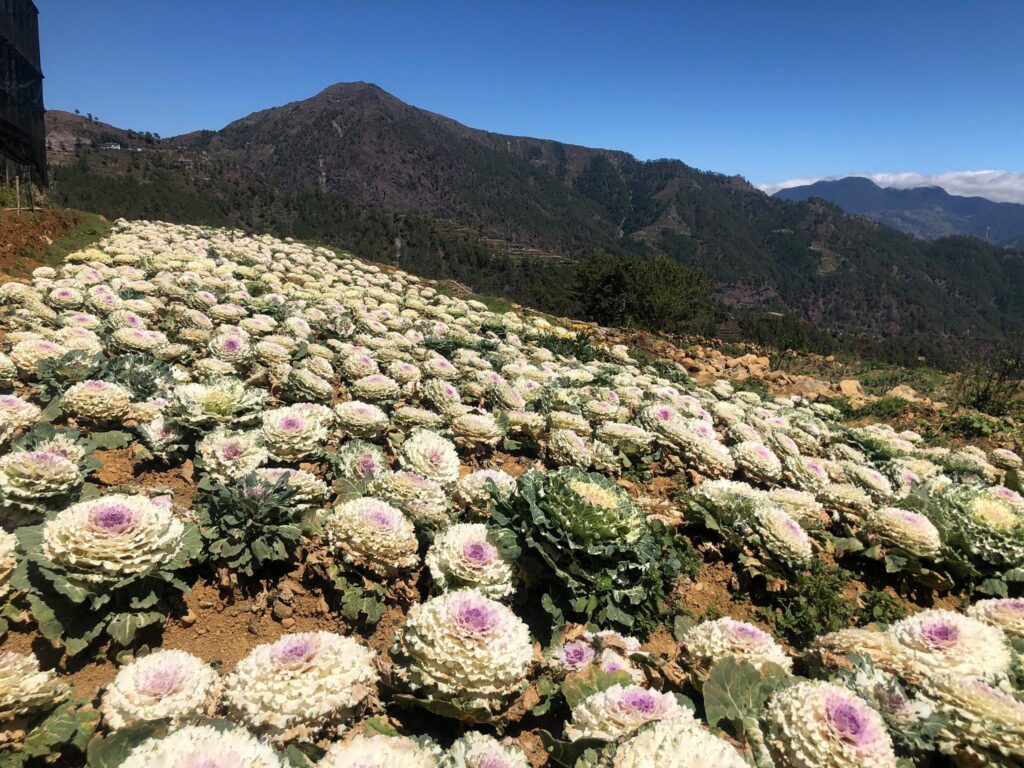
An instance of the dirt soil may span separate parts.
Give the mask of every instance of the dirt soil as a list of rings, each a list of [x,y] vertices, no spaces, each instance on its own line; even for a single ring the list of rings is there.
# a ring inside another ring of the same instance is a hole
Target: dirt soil
[[[76,212],[65,210],[41,210],[31,211],[0,210],[0,279],[7,280],[13,277],[24,277],[39,265],[36,256],[55,240],[62,238],[83,222],[83,217]]]

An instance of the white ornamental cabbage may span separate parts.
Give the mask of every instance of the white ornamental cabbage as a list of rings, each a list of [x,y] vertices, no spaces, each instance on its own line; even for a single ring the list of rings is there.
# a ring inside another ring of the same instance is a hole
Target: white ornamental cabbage
[[[593,450],[586,440],[574,431],[567,429],[555,428],[549,433],[546,446],[549,459],[558,466],[568,466],[583,469],[589,469],[594,464],[594,455]]]
[[[470,731],[455,741],[440,760],[438,768],[529,768],[530,765],[521,749],[514,746],[506,746],[493,737],[478,732]]]
[[[898,644],[896,660],[898,674],[915,684],[934,675],[942,673],[977,676],[990,679],[1004,676],[1011,665],[1012,655],[1003,631],[971,617],[941,609],[930,609],[893,623],[885,633]]]
[[[104,691],[100,708],[107,726],[113,730],[152,721],[168,720],[177,725],[213,715],[219,701],[221,689],[220,675],[210,666],[197,657],[184,651],[162,649],[136,659],[120,669],[114,680]]]
[[[437,537],[426,554],[425,561],[436,584],[443,592],[471,586],[487,597],[500,600],[511,595],[514,590],[514,576],[513,563],[502,558],[493,536],[484,524],[467,523],[452,525]]]
[[[942,544],[938,530],[929,519],[912,511],[891,507],[885,507],[868,512],[865,522],[865,532],[869,541],[873,544],[892,545],[916,557],[933,558],[939,555]]]
[[[1004,598],[1000,599],[986,599],[978,601],[969,607],[966,614],[970,617],[1000,629],[1010,638],[1019,639],[1024,639],[1024,599],[1018,598]]]
[[[203,469],[221,483],[227,484],[241,479],[265,463],[269,457],[267,450],[263,447],[257,434],[249,432],[231,432],[221,428],[205,436],[196,446],[196,450],[203,462]]]
[[[34,451],[14,451],[0,459],[0,497],[23,504],[32,504],[44,500],[67,495],[82,484],[84,477],[77,461],[54,450],[38,450]]]
[[[369,736],[359,734],[348,740],[333,744],[317,764],[316,768],[437,768],[441,750],[431,744],[424,744],[406,736],[390,736],[378,734]]]
[[[354,482],[367,482],[388,469],[386,457],[380,448],[370,443],[356,439],[346,443],[335,453],[334,462],[343,477]]]
[[[373,652],[354,639],[328,632],[321,631],[286,635],[273,643],[259,645],[237,664],[234,672],[225,679],[224,700],[230,715],[251,728],[268,733],[282,741],[298,737],[309,738],[324,730],[339,732],[359,711],[373,692],[378,679]]]
[[[284,385],[284,389],[289,399],[293,401],[327,403],[333,398],[334,388],[331,380],[316,373],[307,363],[306,365],[292,368],[288,373]]]
[[[643,729],[620,745],[615,753],[612,763],[613,768],[750,768],[737,749],[724,739],[717,737],[704,728],[684,718],[676,718],[657,722]]]
[[[731,452],[738,468],[752,481],[764,484],[773,484],[781,478],[782,472],[782,462],[770,448],[758,441],[744,441],[732,447]]]
[[[335,408],[335,415],[339,426],[344,433],[353,437],[372,438],[381,434],[387,429],[389,422],[387,415],[382,409],[375,405],[356,400],[338,404]]]
[[[571,718],[565,728],[566,737],[571,740],[590,738],[612,741],[631,734],[645,724],[656,721],[680,719],[694,721],[693,711],[680,705],[673,694],[660,692],[635,685],[624,686],[617,684],[591,695],[572,709]]]
[[[764,545],[773,556],[793,567],[806,567],[814,554],[810,538],[804,529],[782,509],[774,505],[757,507],[753,516],[753,523]]]
[[[9,580],[17,565],[17,556],[16,552],[17,540],[15,535],[0,528],[0,599],[4,598],[11,590]]]
[[[982,679],[953,674],[939,674],[927,680],[923,687],[923,695],[936,705],[939,712],[949,718],[950,724],[945,730],[960,752],[965,752],[968,759],[964,763],[975,765],[1016,765],[1024,756],[1024,703],[1005,692],[990,685]]]
[[[88,380],[73,385],[66,390],[61,400],[61,405],[64,410],[75,418],[90,422],[103,423],[120,421],[127,414],[132,398],[131,392],[126,388],[118,384],[97,380]]]
[[[507,499],[515,492],[516,484],[515,478],[503,471],[491,469],[481,469],[463,476],[457,482],[455,492],[457,501],[473,513],[484,514],[491,500],[491,483],[499,499]]]
[[[27,377],[32,377],[37,373],[39,365],[43,360],[58,358],[67,352],[66,348],[59,344],[42,339],[28,339],[16,343],[10,353],[10,358],[20,372]]]
[[[333,550],[341,554],[345,561],[383,576],[390,576],[415,567],[419,563],[418,544],[413,523],[399,510],[384,501],[373,498],[359,498],[344,503],[323,515],[323,524],[328,541]]]
[[[26,429],[35,423],[41,414],[41,408],[15,395],[0,395],[0,415],[13,424],[16,430]]]
[[[323,418],[314,413],[298,405],[271,410],[263,414],[261,435],[268,451],[273,458],[283,461],[298,461],[321,452],[328,436],[328,430]]]
[[[145,573],[173,561],[181,549],[184,525],[167,506],[157,505],[144,496],[109,494],[103,497],[77,503],[59,512],[54,518],[43,523],[41,551],[44,557],[65,571],[69,582],[86,584],[90,590],[103,583],[116,582],[130,575]]]
[[[251,423],[257,419],[266,395],[265,390],[247,387],[241,381],[231,378],[220,378],[204,384],[194,383],[175,387],[172,408],[175,416],[186,424],[196,427],[218,424],[226,426]]]
[[[403,511],[418,525],[435,528],[444,526],[452,519],[453,511],[449,508],[448,499],[442,486],[435,481],[411,472],[384,472],[374,478],[369,487],[369,492],[374,496],[382,499]]]
[[[495,445],[500,441],[504,434],[494,417],[486,413],[480,414],[468,413],[456,417],[452,422],[451,429],[457,440],[462,444],[471,446],[482,445]]]
[[[119,768],[203,768],[209,766],[237,768],[287,768],[285,764],[272,747],[258,739],[242,728],[221,729],[206,725],[184,726],[166,736],[149,738],[134,748],[124,761],[120,763]]]
[[[8,651],[0,651],[0,743],[3,743],[3,731],[5,723],[15,718],[32,715],[49,710],[70,696],[70,686],[52,670],[42,671],[35,656]]]
[[[377,373],[359,378],[349,385],[350,391],[354,397],[360,400],[366,400],[377,403],[389,403],[398,399],[401,394],[401,385],[392,378],[383,374]]]
[[[443,486],[452,485],[458,480],[460,463],[455,447],[450,441],[428,430],[418,428],[402,444],[400,455],[400,463],[404,469],[440,483]]]
[[[393,654],[399,660],[398,675],[419,695],[447,700],[457,698],[473,706],[497,708],[523,689],[534,656],[527,625],[507,607],[485,597],[478,591],[470,589],[440,595],[412,608],[398,636]]]
[[[889,734],[881,715],[848,689],[824,682],[808,681],[785,688],[774,695],[765,712],[767,726],[766,743],[779,768],[896,768],[897,761]]]
[[[783,487],[773,489],[768,492],[769,500],[779,505],[805,529],[819,529],[828,524],[828,517],[823,507],[811,493],[793,488]]]
[[[731,656],[747,661],[760,670],[767,662],[777,664],[789,673],[792,669],[792,660],[770,634],[749,623],[727,617],[703,622],[688,630],[682,640],[685,660],[705,676],[722,659]]]

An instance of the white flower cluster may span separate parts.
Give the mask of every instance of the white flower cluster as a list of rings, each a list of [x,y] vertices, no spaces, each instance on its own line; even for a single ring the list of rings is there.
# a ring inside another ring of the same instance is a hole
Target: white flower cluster
[[[360,734],[346,741],[333,744],[317,764],[317,768],[437,768],[440,750],[432,744],[422,744],[418,741],[409,737],[399,736],[374,735],[368,736]]]
[[[524,752],[516,747],[504,745],[492,736],[471,731],[456,740],[441,758],[437,768],[530,768]]]
[[[230,766],[234,768],[285,768],[285,764],[272,747],[240,728],[223,729],[208,725],[189,725],[176,730],[164,737],[151,737],[135,747],[121,764],[119,768],[194,768],[200,766]]]
[[[326,729],[338,730],[352,720],[373,692],[378,678],[372,652],[354,639],[323,631],[286,635],[275,642],[256,646],[225,680],[224,698],[229,714],[239,722],[283,740],[299,737],[308,738]]]
[[[457,698],[478,706],[495,708],[523,689],[534,656],[527,626],[510,609],[475,590],[467,589],[434,597],[412,608],[396,642],[395,652],[404,662],[399,672],[412,690],[421,694],[446,699]]]
[[[777,764],[791,768],[896,768],[897,762],[890,736],[881,715],[849,690],[829,683],[815,681],[798,683],[775,693],[764,715],[768,725],[766,737],[767,744]]]
[[[192,654],[178,650],[158,650],[128,664],[119,670],[114,680],[103,693],[101,708],[106,725],[113,730],[151,721],[167,720],[176,725],[193,721],[213,714],[219,702],[221,687],[220,676],[214,669]]]
[[[413,524],[402,512],[384,501],[367,497],[345,502],[323,516],[323,524],[330,546],[348,562],[383,576],[391,576],[414,567],[419,563],[418,545]]]
[[[128,411],[132,398],[131,392],[123,386],[105,381],[88,380],[73,385],[66,390],[62,397],[61,406],[68,413],[76,418],[87,422],[98,423],[116,422],[124,418]]]
[[[63,510],[43,524],[41,551],[44,557],[67,573],[69,581],[79,581],[93,585],[119,581],[128,576],[141,574],[167,564],[176,558],[180,549],[184,525],[167,506],[154,504],[148,497],[117,494],[109,494],[99,498],[77,503]]]
[[[514,589],[514,575],[513,564],[502,557],[493,536],[484,524],[466,523],[452,525],[436,538],[426,555],[425,562],[437,586],[444,591],[466,587],[474,588],[487,597],[499,600],[511,595]]]
[[[792,670],[792,660],[770,634],[751,624],[726,617],[700,623],[686,632],[682,639],[685,661],[705,676],[721,660],[730,656],[747,661],[759,669],[767,663],[777,664],[788,672]]]
[[[10,651],[0,651],[0,732],[7,721],[49,710],[70,696],[70,688],[63,679],[51,670],[45,671],[41,670],[38,661],[34,655],[26,655]]]
[[[570,721],[565,726],[566,737],[572,740],[591,738],[612,741],[628,735],[650,722],[677,719],[694,720],[693,711],[680,705],[672,694],[655,691],[636,685],[624,686],[617,684],[591,695],[572,709]]]
[[[714,735],[694,722],[685,718],[674,718],[656,722],[625,741],[616,751],[612,762],[613,768],[673,768],[685,766],[689,768],[750,768],[748,764],[737,749],[728,742]]]

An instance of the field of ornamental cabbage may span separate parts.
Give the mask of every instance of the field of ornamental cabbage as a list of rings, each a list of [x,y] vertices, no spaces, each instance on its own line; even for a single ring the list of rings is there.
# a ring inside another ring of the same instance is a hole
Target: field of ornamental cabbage
[[[765,398],[722,381],[702,389],[675,363],[634,358],[625,346],[601,347],[535,316],[491,313],[483,303],[449,297],[417,278],[315,247],[225,230],[122,220],[103,242],[0,290],[0,764],[145,768],[524,768],[538,765],[625,768],[865,768],[1024,766],[1024,516],[1020,457],[1007,450],[949,449],[882,425],[845,428],[831,406]]]

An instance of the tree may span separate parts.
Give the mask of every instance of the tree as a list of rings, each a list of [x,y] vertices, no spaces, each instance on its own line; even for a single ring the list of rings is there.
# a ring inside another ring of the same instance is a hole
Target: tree
[[[598,249],[577,266],[573,293],[584,317],[605,325],[633,326],[665,331],[704,330],[711,319],[710,285],[707,277],[701,270],[684,266],[665,256],[612,255]]]

